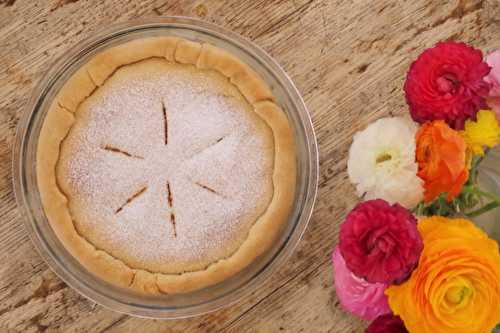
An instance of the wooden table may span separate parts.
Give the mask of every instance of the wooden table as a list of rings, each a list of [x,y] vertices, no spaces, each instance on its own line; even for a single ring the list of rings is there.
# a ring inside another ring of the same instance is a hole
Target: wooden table
[[[357,201],[346,174],[346,155],[353,133],[378,117],[407,112],[401,88],[408,65],[422,50],[440,40],[455,39],[464,41],[487,50],[500,46],[500,4],[497,0],[296,0],[292,1],[254,0],[223,1],[219,0],[158,1],[94,0],[0,0],[0,332],[282,332],[362,332],[365,324],[341,310],[333,289],[330,256],[337,239],[339,224],[346,213]],[[110,311],[83,298],[56,277],[34,249],[18,215],[13,193],[11,170],[12,152],[16,124],[34,86],[51,63],[79,41],[109,23],[157,15],[182,15],[199,17],[232,30],[254,41],[277,59],[301,91],[312,116],[320,149],[320,167],[319,195],[314,214],[304,238],[291,260],[253,295],[229,308],[196,318],[172,321],[138,319]]]

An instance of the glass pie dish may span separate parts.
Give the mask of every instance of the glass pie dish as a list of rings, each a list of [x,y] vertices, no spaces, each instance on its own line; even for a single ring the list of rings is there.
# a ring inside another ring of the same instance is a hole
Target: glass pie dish
[[[132,315],[155,318],[178,318],[199,315],[229,305],[255,290],[278,267],[290,256],[303,234],[310,218],[316,194],[318,175],[318,151],[313,128],[308,112],[300,95],[290,79],[272,58],[252,43],[237,35],[205,22],[189,18],[167,17],[113,25],[80,43],[70,50],[51,67],[35,89],[23,115],[19,122],[14,154],[13,169],[16,198],[28,232],[37,249],[48,264],[67,284],[89,299],[111,309]],[[297,167],[296,191],[293,209],[279,237],[270,249],[237,274],[215,285],[188,293],[157,296],[140,294],[114,286],[98,278],[85,269],[64,247],[52,229],[44,212],[37,183],[36,162],[37,147],[41,128],[49,108],[59,90],[71,75],[98,52],[131,40],[158,36],[173,36],[201,42],[207,42],[232,53],[250,65],[270,87],[277,101],[285,112],[293,129],[296,145]]]

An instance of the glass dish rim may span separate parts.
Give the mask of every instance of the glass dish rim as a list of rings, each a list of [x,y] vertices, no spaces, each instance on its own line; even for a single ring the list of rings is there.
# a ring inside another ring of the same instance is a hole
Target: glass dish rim
[[[40,79],[23,111],[18,123],[14,148],[12,165],[14,189],[17,204],[23,219],[23,222],[32,242],[40,255],[53,271],[66,283],[80,294],[94,302],[112,310],[140,317],[169,319],[190,317],[205,314],[233,304],[254,291],[279,267],[290,257],[303,235],[311,217],[317,193],[319,166],[318,149],[312,122],[302,97],[289,77],[275,60],[259,47],[249,40],[233,32],[211,23],[188,17],[164,16],[156,18],[138,19],[109,25],[95,32],[78,44],[71,46],[68,51],[49,66],[44,77]],[[211,301],[184,308],[170,308],[164,309],[148,308],[135,304],[127,304],[100,293],[71,274],[61,261],[52,254],[50,248],[37,229],[36,220],[29,211],[25,195],[23,155],[31,121],[35,114],[43,91],[49,82],[53,73],[61,70],[68,60],[94,45],[120,32],[129,33],[143,29],[145,30],[155,26],[173,26],[188,29],[195,28],[218,38],[222,36],[250,54],[268,67],[278,78],[280,83],[299,112],[309,153],[308,178],[309,182],[303,208],[295,227],[277,254],[253,277],[246,283],[245,288],[235,289]]]

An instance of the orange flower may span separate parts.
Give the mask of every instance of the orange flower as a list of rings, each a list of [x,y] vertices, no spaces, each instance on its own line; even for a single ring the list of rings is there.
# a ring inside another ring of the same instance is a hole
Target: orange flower
[[[394,285],[386,289],[390,306],[394,313],[402,318],[409,332],[414,333],[489,333],[500,320],[500,257],[498,244],[470,221],[463,219],[451,219],[435,216],[420,220],[418,228],[423,240],[424,246],[417,268],[413,272],[409,280],[398,286]]]
[[[416,158],[418,165],[418,171],[417,175],[424,181],[424,201],[429,202],[433,200],[442,193],[447,193],[447,200],[451,202],[460,192],[463,185],[468,179],[468,172],[466,160],[466,144],[463,138],[459,133],[452,129],[442,120],[425,123],[416,134]]]

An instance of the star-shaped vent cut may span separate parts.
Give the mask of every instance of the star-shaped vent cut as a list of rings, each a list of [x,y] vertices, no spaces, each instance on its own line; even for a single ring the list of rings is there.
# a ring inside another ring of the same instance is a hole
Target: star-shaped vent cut
[[[174,197],[172,188],[169,180],[167,178],[165,189],[166,204],[169,211],[169,218],[172,228],[174,237],[177,237],[175,212],[174,205]],[[147,185],[142,187],[136,191],[121,205],[115,210],[115,214],[119,214],[129,205],[133,204],[133,201],[137,199],[147,191],[148,187]],[[142,156],[141,156],[127,152],[126,150],[109,145],[105,145],[103,149],[104,150],[111,153],[117,153],[128,158],[145,160],[145,164],[149,161]],[[161,104],[161,109],[163,118],[164,136],[163,135],[165,148],[168,149],[168,116],[164,101]],[[220,197],[225,198],[223,194],[214,189],[209,186],[204,184],[199,181],[192,181],[195,185]],[[225,138],[220,136],[216,141],[197,153],[198,154],[203,153],[203,151],[210,148],[214,145],[218,144]]]
[[[200,73],[189,67],[171,67],[152,60],[120,69],[80,107],[76,115],[76,123],[63,143],[58,167],[59,181],[63,190],[68,196],[70,208],[77,230],[96,246],[133,262],[142,267],[162,267],[166,270],[191,269],[205,265],[233,252],[246,237],[251,226],[267,207],[273,194],[272,176],[274,151],[272,133],[265,123],[253,112],[251,107],[227,80],[210,72]]]

